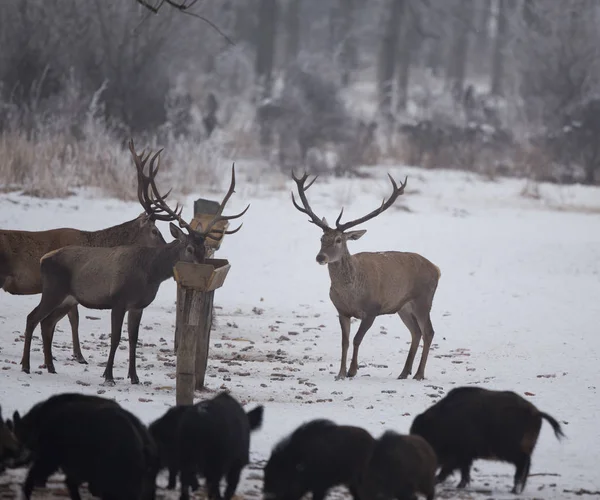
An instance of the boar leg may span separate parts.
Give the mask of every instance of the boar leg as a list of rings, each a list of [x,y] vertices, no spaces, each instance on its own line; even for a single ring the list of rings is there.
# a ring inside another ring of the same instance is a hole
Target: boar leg
[[[22,488],[23,493],[26,500],[29,500],[33,491],[35,485],[40,484],[40,482],[46,483],[48,477],[58,470],[58,467],[50,461],[42,458],[35,461],[34,462],[29,470]]]
[[[327,490],[325,489],[316,489],[312,491],[312,499],[315,500],[324,500],[325,497],[327,493]]]
[[[530,456],[524,453],[515,461],[516,470],[514,478],[514,486],[511,492],[518,494],[522,493],[525,487],[529,473],[531,461]]]
[[[79,491],[79,482],[71,477],[67,476],[65,479],[65,483],[69,492],[71,500],[81,500],[81,499]]]
[[[226,489],[224,495],[224,500],[231,500],[237,488],[239,481],[242,469],[242,467],[238,465],[234,465],[229,470],[226,477],[227,483]]]
[[[470,470],[472,463],[471,461],[470,461],[460,466],[461,479],[457,487],[458,488],[465,488],[469,484],[471,480],[470,475]]]
[[[436,483],[439,483],[438,484],[443,482],[452,474],[456,467],[452,464],[443,464],[441,470],[436,478]]]

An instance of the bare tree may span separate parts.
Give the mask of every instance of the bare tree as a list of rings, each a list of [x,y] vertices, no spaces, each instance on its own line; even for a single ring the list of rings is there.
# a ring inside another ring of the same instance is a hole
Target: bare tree
[[[399,34],[399,29],[405,10],[406,0],[388,0],[382,13],[384,26],[383,32],[380,44],[378,60],[378,73],[377,77],[378,85],[378,101],[380,114],[390,123],[393,119],[392,107],[393,91],[393,85],[396,66]]]
[[[464,89],[466,76],[469,46],[469,40],[472,28],[473,16],[473,0],[455,0],[452,5],[455,7],[451,10],[452,16],[452,39],[446,67],[446,79],[449,87],[457,100],[461,98]]]

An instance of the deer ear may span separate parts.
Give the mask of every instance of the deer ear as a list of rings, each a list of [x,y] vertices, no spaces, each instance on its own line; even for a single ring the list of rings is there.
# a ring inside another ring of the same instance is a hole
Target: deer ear
[[[327,222],[325,217],[322,218],[322,223],[326,225],[326,226],[330,226],[329,225]]]
[[[175,238],[180,240],[185,237],[185,233],[173,223],[172,222],[169,224],[171,235]]]
[[[356,231],[351,231],[347,233],[345,233],[346,235],[347,240],[357,240],[363,236],[367,231],[365,230],[360,230]]]
[[[143,227],[147,225],[151,220],[149,216],[145,213],[143,213],[138,216],[138,218],[140,227]]]

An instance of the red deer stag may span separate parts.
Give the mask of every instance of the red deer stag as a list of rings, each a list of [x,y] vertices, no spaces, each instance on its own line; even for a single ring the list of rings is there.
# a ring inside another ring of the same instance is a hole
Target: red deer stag
[[[422,336],[424,340],[422,357],[414,379],[423,380],[429,350],[434,334],[430,316],[430,311],[440,275],[440,269],[424,257],[415,253],[394,251],[382,252],[363,252],[351,255],[347,247],[347,240],[358,240],[367,230],[346,231],[371,219],[388,209],[405,190],[406,180],[399,187],[389,174],[393,187],[392,195],[378,208],[361,218],[341,224],[342,210],[337,219],[335,228],[330,227],[325,218],[321,219],[310,208],[305,192],[315,181],[316,177],[306,187],[307,173],[299,179],[292,173],[303,207],[299,206],[292,192],[292,200],[296,209],[310,217],[310,221],[322,229],[321,248],[316,257],[317,262],[322,265],[327,264],[331,281],[330,298],[338,313],[342,334],[342,350],[340,371],[336,379],[355,376],[358,369],[358,352],[361,342],[377,316],[397,313],[411,333],[412,341],[404,367],[398,378],[403,379],[412,373],[412,365]],[[351,317],[359,318],[361,322],[353,341],[353,353],[350,368],[346,373],[347,352],[349,345]]]
[[[86,231],[70,228],[60,228],[42,231],[0,230],[0,287],[12,295],[30,295],[42,293],[42,281],[40,269],[40,258],[47,253],[65,246],[108,247],[137,244],[147,246],[161,246],[167,244],[155,224],[154,211],[148,210],[136,218],[118,225],[96,231]],[[72,331],[73,357],[80,363],[87,364],[81,350],[78,331],[79,323],[78,307],[75,305],[67,312]]]
[[[34,329],[41,322],[44,356],[48,372],[55,373],[51,351],[52,337],[56,321],[76,303],[92,309],[111,309],[111,346],[107,364],[103,375],[107,384],[114,385],[113,368],[115,354],[120,341],[124,315],[128,312],[129,360],[128,376],[133,384],[139,383],[136,367],[136,348],[140,323],[143,311],[154,299],[162,282],[173,276],[173,266],[179,261],[202,263],[205,257],[205,239],[215,232],[214,226],[218,221],[239,218],[248,210],[249,206],[237,215],[223,216],[222,211],[235,189],[235,171],[233,166],[230,187],[211,222],[202,231],[194,230],[181,217],[182,208],[171,209],[159,193],[154,180],[160,163],[155,168],[154,163],[162,150],[158,151],[150,161],[149,176],[144,175],[142,162],[129,144],[138,172],[138,183],[145,208],[152,209],[157,220],[170,221],[177,220],[181,228],[187,230],[187,234],[171,222],[170,231],[175,240],[161,247],[121,246],[110,248],[93,248],[74,246],[59,249],[43,256],[40,263],[43,287],[41,302],[27,317],[22,365],[22,370],[29,374],[31,340]],[[225,233],[232,234],[240,230],[241,226]]]

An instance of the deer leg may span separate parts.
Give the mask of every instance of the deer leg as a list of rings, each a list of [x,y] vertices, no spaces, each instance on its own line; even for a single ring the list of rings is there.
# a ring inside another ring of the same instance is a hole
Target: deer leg
[[[136,370],[136,350],[139,332],[140,321],[142,317],[143,309],[128,311],[128,327],[129,349],[129,371],[128,375],[132,384],[139,384],[139,379]]]
[[[56,371],[53,363],[52,348],[52,343],[56,325],[72,308],[71,303],[66,305],[61,305],[45,318],[41,322],[41,333],[43,344],[44,359],[48,373],[56,373]]]
[[[340,370],[335,380],[343,379],[346,377],[347,355],[349,344],[349,339],[351,324],[351,318],[343,315],[339,313],[339,320],[342,332],[342,353],[341,357]]]
[[[416,373],[413,379],[419,380],[423,380],[424,378],[425,367],[427,362],[428,355],[432,341],[434,336],[434,332],[429,313],[430,308],[428,307],[416,311],[415,315],[423,335],[423,347],[421,359]]]
[[[121,338],[122,326],[126,310],[122,308],[113,308],[111,312],[111,345],[107,364],[103,376],[107,385],[113,385],[115,384],[113,376],[113,367],[115,355]]]
[[[357,332],[354,337],[353,342],[353,350],[351,363],[348,372],[348,377],[352,377],[356,375],[358,368],[358,359],[357,361],[359,347],[365,335],[375,320],[376,316],[368,316],[362,319]]]
[[[58,307],[59,307],[66,297],[66,295],[59,293],[42,293],[42,297],[39,304],[31,312],[27,317],[25,332],[25,337],[22,361],[21,360],[22,370],[26,373],[30,373],[30,352],[33,333],[38,324]]]
[[[70,324],[72,332],[72,342],[73,358],[77,361],[82,364],[88,364],[82,353],[79,338],[79,314],[77,304],[70,309],[68,313],[68,317]]]
[[[412,312],[412,308],[407,305],[402,308],[398,313],[401,319],[411,333],[411,343],[408,355],[403,369],[398,378],[401,379],[406,379],[412,372],[412,368],[414,360],[422,335],[419,325]]]

